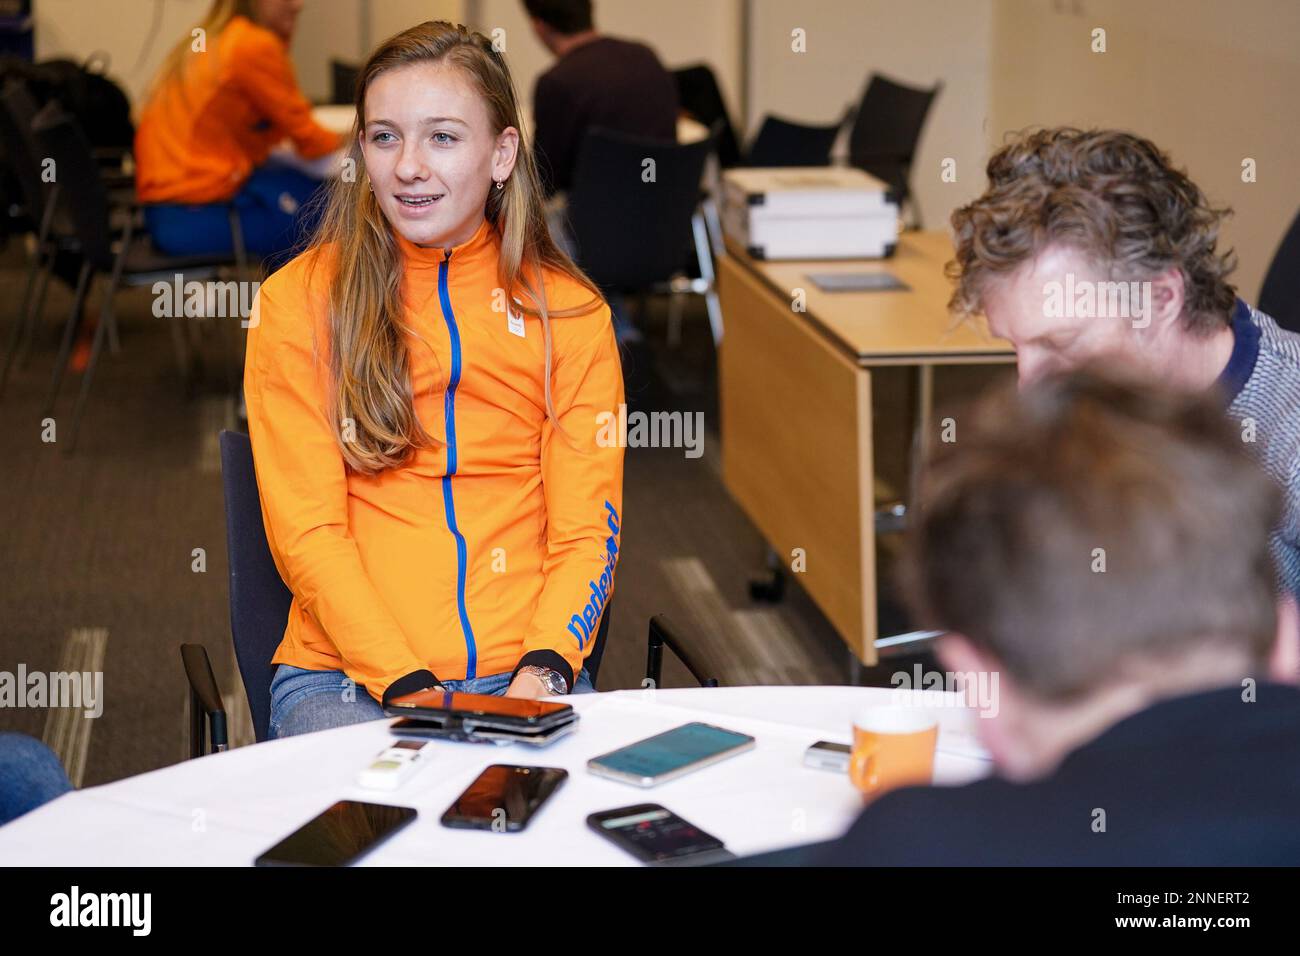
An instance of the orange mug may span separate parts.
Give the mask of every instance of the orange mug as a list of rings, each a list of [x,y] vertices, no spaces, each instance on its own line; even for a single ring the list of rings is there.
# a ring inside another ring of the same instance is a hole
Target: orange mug
[[[929,784],[932,778],[939,723],[933,713],[922,708],[878,706],[865,709],[853,720],[853,744],[850,763],[850,778],[866,798],[872,798],[887,790],[911,784]]]

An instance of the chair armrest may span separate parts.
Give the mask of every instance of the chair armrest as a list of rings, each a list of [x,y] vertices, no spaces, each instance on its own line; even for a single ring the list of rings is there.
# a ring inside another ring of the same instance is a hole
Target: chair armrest
[[[718,687],[718,681],[714,678],[704,677],[707,672],[698,659],[686,646],[672,622],[664,615],[656,615],[650,619],[647,646],[647,666],[646,677],[652,687],[659,687],[662,679],[662,662],[663,648],[665,644],[676,655],[699,684],[704,687]]]
[[[227,721],[221,694],[205,648],[198,644],[182,644],[180,650],[191,694],[191,758],[204,755],[205,717],[210,721],[212,749],[216,752],[225,751],[228,746]]]

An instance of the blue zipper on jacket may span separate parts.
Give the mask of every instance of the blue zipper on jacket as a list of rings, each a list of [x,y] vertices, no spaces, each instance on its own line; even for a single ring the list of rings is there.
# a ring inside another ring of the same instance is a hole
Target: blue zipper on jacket
[[[466,679],[474,679],[476,675],[477,652],[475,638],[466,607],[467,547],[466,542],[457,525],[451,480],[456,473],[458,461],[455,419],[455,395],[461,377],[462,361],[459,331],[449,299],[448,278],[451,250],[448,250],[439,266],[439,295],[442,312],[449,332],[452,358],[450,377],[444,400],[445,429],[447,446],[447,466],[442,481],[443,498],[447,524],[455,539],[457,551],[457,596],[458,610],[467,650]]]

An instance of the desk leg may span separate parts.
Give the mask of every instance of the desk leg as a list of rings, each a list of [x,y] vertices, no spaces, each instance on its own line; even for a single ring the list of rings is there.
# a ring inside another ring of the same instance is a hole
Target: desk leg
[[[897,510],[891,515],[881,515],[886,519],[893,517],[896,525],[907,522],[909,512],[914,514],[919,500],[921,478],[924,466],[928,460],[931,444],[931,428],[933,413],[933,392],[934,366],[926,364],[917,366],[915,384],[915,429],[913,438],[907,501],[900,515]],[[917,652],[918,647],[943,633],[938,631],[918,630],[905,633],[878,637],[873,641],[877,657],[881,658]]]
[[[860,612],[862,623],[860,642],[854,654],[860,662],[870,665],[876,663],[876,641],[878,633],[878,592],[876,568],[876,533],[874,508],[875,492],[875,438],[872,423],[873,419],[872,374],[867,369],[859,368],[855,374],[856,397],[855,443],[857,450],[857,503],[860,581]],[[861,679],[861,672],[854,672],[854,683]]]
[[[931,442],[931,422],[933,414],[933,389],[934,367],[928,364],[918,365],[916,370],[915,397],[915,427],[907,506],[910,510],[916,506],[923,467],[928,460]]]

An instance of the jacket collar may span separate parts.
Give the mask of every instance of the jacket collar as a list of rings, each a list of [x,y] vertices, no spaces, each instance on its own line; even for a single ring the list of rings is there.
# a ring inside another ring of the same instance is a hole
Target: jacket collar
[[[449,256],[459,267],[469,261],[494,258],[498,255],[499,237],[491,222],[484,218],[470,238],[457,245],[444,247],[416,245],[394,230],[394,234],[405,259],[410,266],[417,268],[436,268]]]

